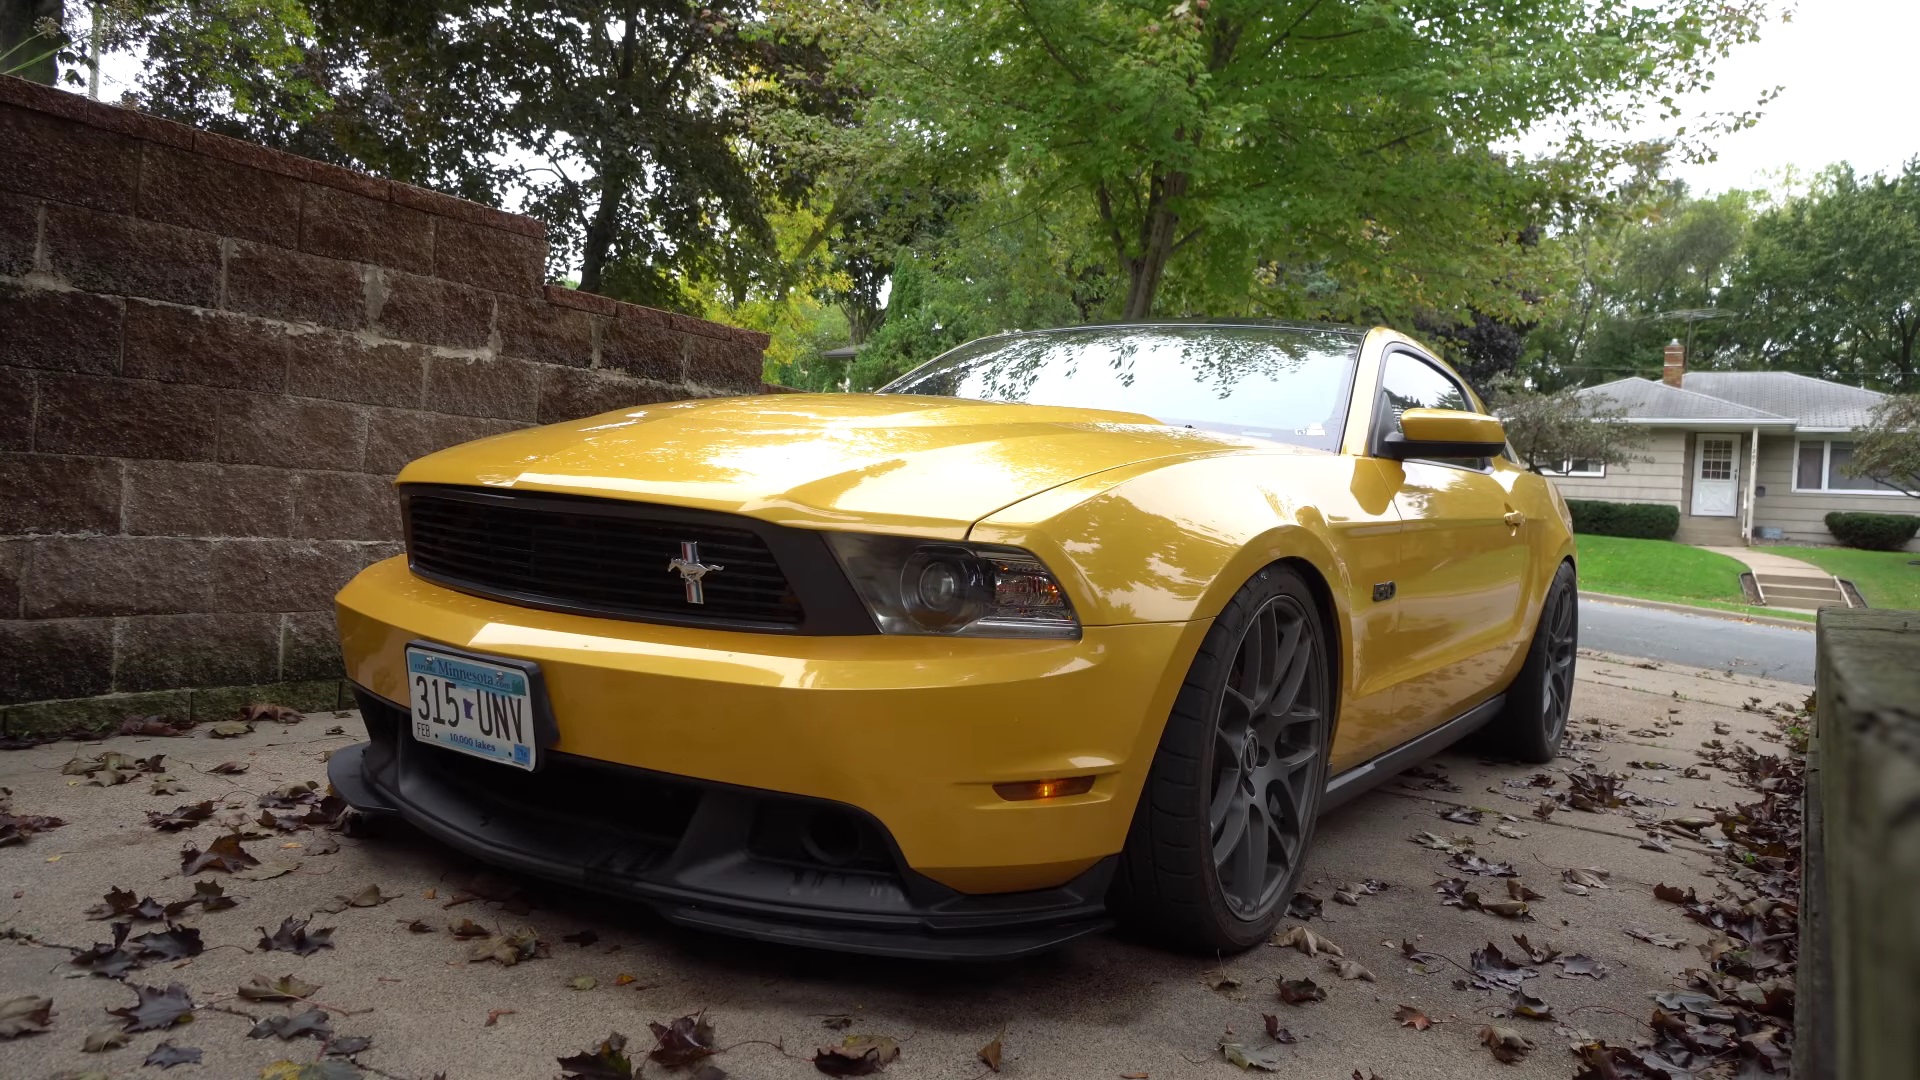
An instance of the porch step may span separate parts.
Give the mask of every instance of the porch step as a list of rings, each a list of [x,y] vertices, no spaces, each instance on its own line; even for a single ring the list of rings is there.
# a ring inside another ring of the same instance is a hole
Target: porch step
[[[1815,611],[1827,607],[1847,607],[1846,601],[1836,594],[1828,598],[1809,598],[1786,596],[1777,596],[1771,592],[1767,592],[1768,607],[1798,610]]]
[[[1823,588],[1813,588],[1789,586],[1763,586],[1763,591],[1769,604],[1777,603],[1789,598],[1814,600],[1846,605],[1844,594],[1830,584]]]
[[[1833,576],[1825,574],[1793,574],[1762,572],[1755,575],[1757,581],[1764,587],[1782,586],[1789,587],[1825,588],[1831,590],[1837,590]]]

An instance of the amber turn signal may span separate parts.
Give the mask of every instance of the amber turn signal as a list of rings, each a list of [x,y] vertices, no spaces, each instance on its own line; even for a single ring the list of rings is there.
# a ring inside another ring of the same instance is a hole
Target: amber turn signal
[[[1026,801],[1056,798],[1084,794],[1091,790],[1094,777],[1082,776],[1070,778],[999,784],[994,785],[995,792],[1003,799],[1009,801]]]

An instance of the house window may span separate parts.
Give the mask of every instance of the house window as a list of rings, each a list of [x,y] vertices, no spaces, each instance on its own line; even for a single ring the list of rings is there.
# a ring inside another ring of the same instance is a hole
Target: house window
[[[1546,475],[1579,478],[1603,478],[1605,474],[1605,464],[1597,459],[1565,457],[1560,459],[1557,465],[1542,465],[1539,470]]]
[[[1733,439],[1703,439],[1700,443],[1701,460],[1699,474],[1699,479],[1711,481],[1717,480],[1724,481],[1733,479]]]
[[[1801,440],[1797,445],[1793,488],[1799,492],[1837,492],[1867,494],[1905,494],[1896,489],[1864,476],[1849,476],[1844,468],[1852,459],[1854,447],[1850,441],[1820,440]]]

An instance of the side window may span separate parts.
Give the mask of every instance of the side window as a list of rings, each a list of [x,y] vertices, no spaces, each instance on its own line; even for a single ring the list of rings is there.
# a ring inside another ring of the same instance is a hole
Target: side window
[[[1387,357],[1381,383],[1381,408],[1375,424],[1377,438],[1402,431],[1400,417],[1408,408],[1435,408],[1471,412],[1481,412],[1460,383],[1431,364],[1411,354],[1395,352]],[[1490,458],[1446,459],[1448,464],[1479,470],[1491,468]]]
[[[1437,408],[1473,412],[1478,411],[1460,384],[1423,360],[1406,353],[1394,353],[1387,358],[1381,384],[1385,406],[1382,417],[1381,435],[1400,431],[1400,416],[1405,410],[1413,408]]]

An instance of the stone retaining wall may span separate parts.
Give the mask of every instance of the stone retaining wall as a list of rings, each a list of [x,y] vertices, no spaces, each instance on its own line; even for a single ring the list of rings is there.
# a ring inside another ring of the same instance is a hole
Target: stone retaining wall
[[[640,403],[761,391],[762,335],[545,284],[545,225],[526,217],[247,144],[16,79],[0,77],[0,727],[10,733],[109,723],[129,714],[219,717],[250,698],[321,708],[339,700],[331,596],[356,570],[401,548],[391,476],[412,457],[480,436]]]

